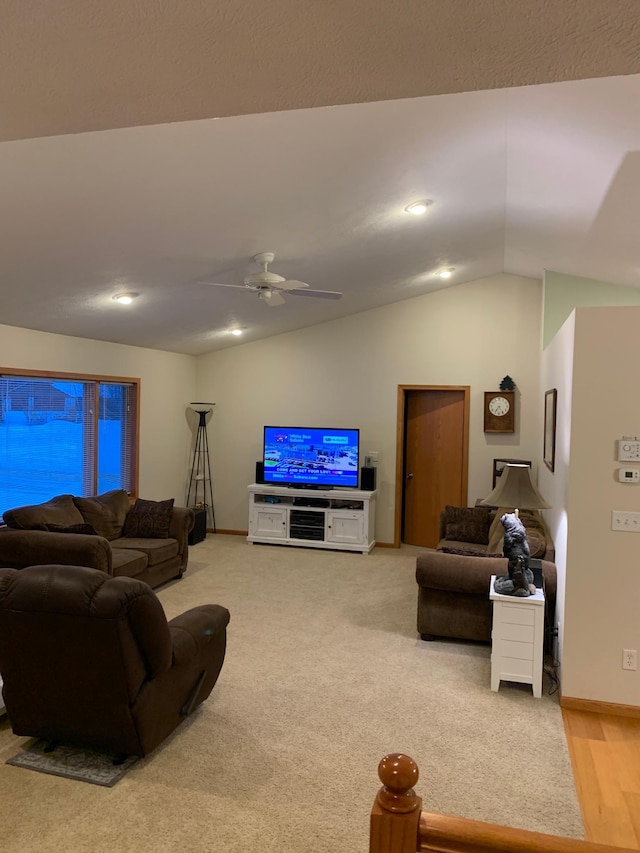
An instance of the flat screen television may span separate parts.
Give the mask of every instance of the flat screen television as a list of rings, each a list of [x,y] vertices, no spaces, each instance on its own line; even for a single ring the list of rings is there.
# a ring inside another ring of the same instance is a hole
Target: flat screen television
[[[349,429],[265,426],[263,446],[264,482],[268,484],[317,488],[345,487],[358,488],[359,456],[359,429]]]

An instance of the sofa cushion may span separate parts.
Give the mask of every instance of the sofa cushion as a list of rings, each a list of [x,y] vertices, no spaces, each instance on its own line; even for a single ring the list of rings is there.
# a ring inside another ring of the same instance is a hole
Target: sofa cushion
[[[490,513],[490,507],[457,507],[446,505],[445,510],[444,525],[445,539],[487,545],[489,541]]]
[[[50,523],[45,524],[45,529],[50,532],[70,533],[75,534],[98,535],[96,530],[92,525],[85,522],[71,525],[54,524]]]
[[[44,503],[20,507],[4,511],[3,518],[8,527],[25,530],[46,530],[46,524],[57,524],[68,526],[81,523],[85,521],[75,505],[73,495],[58,495]]]
[[[178,543],[175,539],[171,538],[161,539],[123,537],[116,540],[112,540],[110,544],[113,551],[128,550],[132,550],[143,553],[146,555],[149,566],[153,566],[177,556],[179,548]]]
[[[141,552],[131,549],[118,549],[112,548],[112,566],[113,576],[122,576],[137,577],[144,573],[148,565],[147,555]]]
[[[136,499],[134,506],[130,508],[127,514],[122,532],[125,537],[144,539],[148,538],[159,539],[165,539],[169,537],[169,532],[173,510],[174,498],[158,502],[148,500]]]
[[[111,541],[121,536],[126,516],[130,506],[128,495],[125,490],[113,490],[94,497],[74,497],[74,502],[85,522],[92,525],[99,535]]]
[[[462,556],[469,556],[492,557],[490,558],[499,557],[503,557],[503,553],[491,553],[485,550],[477,550],[464,548],[448,547],[439,547],[438,550],[444,553],[455,554]]]

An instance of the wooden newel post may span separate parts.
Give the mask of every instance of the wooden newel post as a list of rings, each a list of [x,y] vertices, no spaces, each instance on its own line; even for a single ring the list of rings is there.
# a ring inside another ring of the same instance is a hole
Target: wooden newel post
[[[409,756],[399,753],[390,753],[379,762],[378,773],[382,786],[378,792],[371,812],[370,829],[370,853],[416,853],[418,846],[418,833],[422,801],[415,793],[412,786],[418,781],[419,775],[418,767]]]

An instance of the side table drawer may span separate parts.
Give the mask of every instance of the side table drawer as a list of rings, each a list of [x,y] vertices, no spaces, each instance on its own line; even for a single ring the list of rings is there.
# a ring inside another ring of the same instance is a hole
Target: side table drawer
[[[534,652],[534,647],[532,643],[528,642],[518,642],[507,640],[501,640],[497,645],[498,653],[501,658],[512,658],[522,660],[533,660]]]
[[[501,617],[503,622],[522,625],[534,625],[535,619],[535,614],[533,610],[530,606],[501,602]]]
[[[525,625],[505,623],[500,626],[498,631],[495,636],[496,639],[509,640],[533,644],[535,636],[535,629],[533,625]]]
[[[502,657],[495,663],[499,668],[500,678],[507,681],[519,681],[526,678],[527,683],[532,683],[533,673],[533,660],[522,660],[515,658],[508,658]],[[495,664],[492,658],[492,666]]]

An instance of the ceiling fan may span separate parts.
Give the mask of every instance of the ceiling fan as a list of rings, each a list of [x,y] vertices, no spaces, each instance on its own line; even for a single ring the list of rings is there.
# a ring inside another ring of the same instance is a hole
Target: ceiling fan
[[[271,252],[263,252],[252,257],[255,263],[262,267],[262,271],[246,276],[242,285],[226,284],[211,282],[204,282],[213,286],[228,287],[247,290],[257,293],[259,298],[270,307],[285,304],[283,293],[298,296],[305,296],[328,299],[341,299],[342,293],[334,291],[317,290],[310,288],[308,284],[297,280],[287,280],[283,277],[268,271],[268,265],[274,261],[275,254]]]

